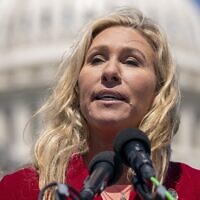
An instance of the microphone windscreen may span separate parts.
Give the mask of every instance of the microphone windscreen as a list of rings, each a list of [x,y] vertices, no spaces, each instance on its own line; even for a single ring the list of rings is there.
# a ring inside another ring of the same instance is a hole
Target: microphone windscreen
[[[113,184],[116,183],[121,176],[123,171],[123,165],[121,160],[119,156],[117,155],[112,151],[103,151],[105,152],[101,152],[94,157],[91,161],[89,165],[89,174],[93,174],[91,173],[96,169],[97,165],[98,164],[103,162],[108,164],[109,165],[113,168],[113,174],[112,178],[107,182],[108,186]]]
[[[125,145],[131,141],[137,141],[143,144],[143,145],[145,149],[146,153],[150,154],[150,142],[148,138],[145,133],[138,129],[134,128],[128,128],[123,130],[122,130],[116,137],[113,143],[113,147],[115,152],[119,154],[121,154]]]

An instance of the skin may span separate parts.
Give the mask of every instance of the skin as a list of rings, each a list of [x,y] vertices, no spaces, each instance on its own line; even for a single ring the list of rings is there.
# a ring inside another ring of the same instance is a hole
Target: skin
[[[156,93],[156,78],[154,70],[155,56],[154,52],[147,40],[136,30],[132,28],[120,26],[116,26],[105,29],[94,38],[90,47],[86,55],[86,59],[79,75],[78,81],[80,93],[80,107],[83,115],[87,122],[90,133],[90,139],[89,143],[90,147],[90,151],[85,158],[87,164],[98,152],[106,150],[112,150],[112,142],[117,133],[124,128],[133,127],[138,127],[142,119],[150,108]],[[126,183],[126,175],[119,181],[121,185]]]

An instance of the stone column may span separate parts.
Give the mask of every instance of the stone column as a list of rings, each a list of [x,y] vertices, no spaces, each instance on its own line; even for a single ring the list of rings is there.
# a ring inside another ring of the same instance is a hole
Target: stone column
[[[0,150],[2,147],[2,149],[6,147],[7,145],[8,138],[7,129],[7,123],[8,123],[6,119],[5,110],[3,107],[0,107]]]
[[[13,125],[13,127],[15,134],[14,136],[15,140],[13,140],[12,150],[11,157],[17,162],[23,162],[24,160],[28,161],[27,160],[29,157],[30,147],[31,147],[28,140],[30,132],[30,126],[28,126],[26,127],[27,123],[31,116],[29,107],[28,103],[27,103],[23,101],[15,101],[15,102],[12,106]]]
[[[192,106],[190,106],[184,105],[181,114],[181,122],[177,137],[177,142],[173,143],[172,151],[173,150],[172,156],[172,160],[181,161],[189,164],[191,163],[193,158],[191,156],[194,149],[193,146],[192,139],[194,135],[195,119],[195,112]]]

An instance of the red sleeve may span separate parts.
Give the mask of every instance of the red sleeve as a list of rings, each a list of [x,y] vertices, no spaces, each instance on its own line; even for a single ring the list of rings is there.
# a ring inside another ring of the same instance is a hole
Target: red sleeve
[[[175,191],[178,194],[179,200],[199,200],[200,198],[200,170],[196,169],[193,168],[183,163],[173,162],[171,162],[170,165],[168,173],[166,179],[165,183],[168,189]]]
[[[35,170],[31,168],[25,168],[11,174],[4,176],[2,180],[0,182],[0,199],[13,200],[28,200],[26,199],[32,200],[36,200],[38,197],[39,190],[38,183],[38,176]]]
[[[196,169],[193,168],[185,164],[182,164],[182,171],[184,171],[186,175],[187,179],[188,180],[189,180],[187,185],[186,186],[186,187],[191,189],[192,192],[193,190],[194,195],[196,198],[196,200],[200,198],[200,170]]]

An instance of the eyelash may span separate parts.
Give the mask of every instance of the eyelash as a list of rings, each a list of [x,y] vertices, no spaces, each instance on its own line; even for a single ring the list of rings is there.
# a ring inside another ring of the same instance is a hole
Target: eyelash
[[[105,61],[105,60],[102,56],[98,55],[99,56],[95,56],[90,59],[90,63],[94,65],[97,65]]]
[[[137,59],[133,58],[129,58],[125,60],[125,63],[128,65],[135,66],[139,66],[140,64],[140,63]]]
[[[89,63],[91,63],[93,65],[97,65],[105,61],[106,60],[102,57],[104,56],[98,55],[96,55],[94,56],[89,59]],[[132,66],[136,66],[137,68],[140,64],[141,63],[137,60],[139,59],[134,58],[130,57],[132,58],[128,58],[122,63]]]

